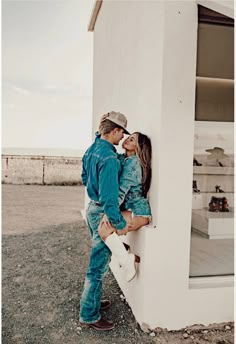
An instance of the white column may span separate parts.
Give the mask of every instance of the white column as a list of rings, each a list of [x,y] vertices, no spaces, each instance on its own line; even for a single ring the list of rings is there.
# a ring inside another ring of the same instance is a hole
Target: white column
[[[140,255],[141,261],[137,277],[128,284],[114,259],[111,265],[114,274],[139,324],[146,323],[150,328],[161,327],[171,329],[177,329],[197,323],[205,324],[229,320],[233,317],[232,300],[233,290],[226,281],[224,288],[219,287],[221,282],[218,278],[218,287],[211,287],[211,281],[206,288],[189,288],[189,274],[192,194],[195,94],[197,43],[197,29],[198,21],[196,0],[184,1],[103,2],[96,26],[95,36],[94,87],[94,123],[98,122],[98,117],[103,111],[116,110],[126,113],[129,120],[128,127],[130,131],[140,130],[151,137],[153,149],[153,177],[150,195],[150,199],[153,215],[153,224],[128,235],[125,240],[129,243],[136,254]],[[202,305],[207,303],[207,313]]]

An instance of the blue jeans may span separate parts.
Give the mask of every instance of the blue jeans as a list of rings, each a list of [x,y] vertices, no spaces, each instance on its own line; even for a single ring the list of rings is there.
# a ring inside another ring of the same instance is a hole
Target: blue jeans
[[[109,268],[109,264],[111,256],[111,252],[102,240],[98,232],[98,227],[102,217],[104,214],[102,208],[91,201],[88,206],[86,213],[87,222],[90,232],[92,239],[92,246],[91,250],[89,266],[86,274],[84,288],[81,298],[80,303],[80,321],[84,323],[94,323],[101,319],[100,308],[101,304],[102,282]]]

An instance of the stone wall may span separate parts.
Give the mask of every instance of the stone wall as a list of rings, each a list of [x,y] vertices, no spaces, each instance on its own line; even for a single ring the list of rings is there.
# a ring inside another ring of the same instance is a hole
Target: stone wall
[[[80,157],[70,158],[72,157],[56,157],[36,156],[2,155],[2,183],[7,184],[30,184],[53,185],[76,185],[81,184],[81,170],[82,166]]]

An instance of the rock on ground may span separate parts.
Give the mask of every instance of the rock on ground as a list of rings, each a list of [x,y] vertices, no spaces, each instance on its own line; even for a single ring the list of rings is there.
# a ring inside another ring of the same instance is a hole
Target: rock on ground
[[[90,240],[87,228],[79,212],[75,213],[77,205],[83,204],[84,191],[83,187],[67,187],[27,186],[3,185],[3,203],[4,223],[2,242],[2,344],[99,344],[138,343],[142,344],[163,343],[173,344],[192,343],[199,344],[203,343],[224,344],[233,343],[233,323],[215,325],[209,328],[196,327],[188,330],[186,340],[183,336],[186,331],[171,332],[158,330],[143,332],[137,324],[130,308],[121,298],[122,293],[111,272],[108,273],[104,282],[103,297],[112,300],[112,306],[104,315],[109,319],[114,320],[116,326],[114,330],[100,333],[90,329],[81,328],[78,323],[79,311],[79,302],[89,258]],[[40,218],[46,216],[48,225]],[[13,215],[14,219],[8,221]],[[63,214],[58,214],[63,210]]]

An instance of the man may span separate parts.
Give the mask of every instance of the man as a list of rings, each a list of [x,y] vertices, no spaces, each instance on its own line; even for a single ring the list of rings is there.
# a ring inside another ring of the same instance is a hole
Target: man
[[[123,235],[127,233],[129,227],[122,215],[119,208],[118,198],[119,192],[119,175],[121,167],[119,163],[114,145],[118,145],[124,134],[129,134],[126,129],[127,125],[127,118],[121,113],[113,111],[102,117],[99,128],[99,132],[102,137],[97,136],[94,143],[88,149],[82,159],[82,182],[87,188],[87,192],[90,199],[86,213],[87,224],[89,228],[92,239],[92,245],[89,266],[86,274],[84,288],[80,302],[80,323],[82,326],[91,327],[97,330],[110,330],[114,328],[114,324],[110,321],[101,318],[101,309],[107,309],[110,305],[110,301],[101,301],[102,281],[108,271],[111,254],[111,252],[101,238],[98,232],[98,227],[103,216],[105,213],[109,221],[116,230],[118,235]]]

